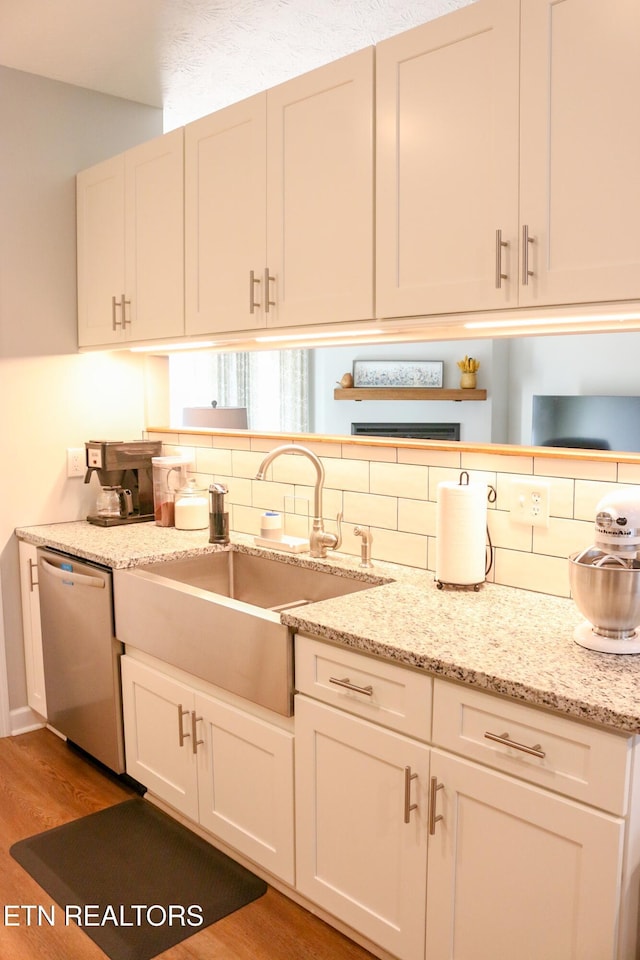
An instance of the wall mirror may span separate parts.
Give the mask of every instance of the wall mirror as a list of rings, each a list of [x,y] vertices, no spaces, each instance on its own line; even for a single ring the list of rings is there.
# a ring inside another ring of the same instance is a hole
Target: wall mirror
[[[640,396],[640,378],[636,359],[640,353],[640,331],[608,333],[565,334],[489,339],[320,347],[309,349],[302,404],[306,406],[307,423],[302,432],[332,435],[351,435],[353,423],[459,423],[459,439],[466,443],[532,445],[533,397],[538,395],[617,396]],[[426,360],[443,362],[443,387],[458,388],[461,377],[457,362],[466,355],[479,359],[478,386],[487,390],[486,401],[457,402],[446,400],[334,400],[334,389],[345,373],[352,371],[354,360]],[[170,363],[171,427],[181,426],[181,408],[194,404],[208,405],[215,390],[205,370],[215,354],[192,354],[172,357]],[[280,386],[271,377],[257,390],[265,420],[249,424],[251,429],[289,432],[289,428],[276,421]],[[636,453],[637,445],[625,431],[611,448]],[[237,403],[239,385],[232,382],[226,403]],[[298,368],[292,373],[282,372],[285,377],[300,376]],[[188,384],[188,396],[180,386],[180,380]],[[595,422],[589,434],[599,433]]]

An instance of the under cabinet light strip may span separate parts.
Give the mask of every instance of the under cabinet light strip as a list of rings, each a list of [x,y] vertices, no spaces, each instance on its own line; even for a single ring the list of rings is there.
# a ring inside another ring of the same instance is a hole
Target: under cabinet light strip
[[[629,313],[594,315],[590,315],[575,317],[562,317],[552,316],[523,319],[474,321],[463,324],[466,329],[489,329],[555,325],[580,324],[607,322],[615,322],[636,321],[640,320],[640,313]]]
[[[276,342],[296,340],[326,339],[345,338],[352,338],[384,334],[385,331],[378,329],[366,329],[368,330],[346,331],[337,331],[317,333],[304,333],[292,335],[290,334],[266,336],[258,336],[254,338],[256,342]]]

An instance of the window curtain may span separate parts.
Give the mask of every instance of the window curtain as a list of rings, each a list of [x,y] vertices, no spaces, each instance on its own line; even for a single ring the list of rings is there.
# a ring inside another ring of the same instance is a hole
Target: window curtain
[[[218,406],[247,406],[249,428],[255,430],[291,432],[308,432],[310,428],[309,405],[309,350],[281,350],[232,353],[211,353],[175,354],[170,357],[170,382],[172,422],[179,426],[182,422],[182,408],[189,406],[208,406],[215,400]]]

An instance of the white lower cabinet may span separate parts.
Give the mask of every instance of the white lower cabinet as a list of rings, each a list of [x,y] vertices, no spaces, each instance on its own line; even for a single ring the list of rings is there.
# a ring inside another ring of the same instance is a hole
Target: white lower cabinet
[[[37,550],[35,546],[24,541],[19,541],[20,584],[22,608],[24,654],[28,705],[45,719],[47,712],[44,672],[38,579],[37,578]]]
[[[163,670],[128,655],[122,658],[123,700],[127,773],[146,786],[150,792],[230,846],[281,879],[292,884],[294,879],[293,794],[293,734],[193,686]]]
[[[637,935],[638,816],[629,802],[634,738],[594,728],[461,685],[438,679],[307,637],[296,637],[296,841],[298,890],[343,922],[400,960],[581,960],[635,960]],[[398,697],[402,675],[424,684],[421,695],[430,715],[420,723],[416,711],[406,711],[407,696]]]
[[[424,958],[426,891],[428,748],[420,743],[300,695],[296,699],[296,809],[297,887],[300,892],[395,956],[415,960]]]
[[[492,960],[516,956],[521,960],[612,960],[616,955],[616,934],[625,821],[435,749],[431,753],[431,781],[434,785],[435,809],[431,816],[433,833],[429,838],[426,943],[426,960]]]

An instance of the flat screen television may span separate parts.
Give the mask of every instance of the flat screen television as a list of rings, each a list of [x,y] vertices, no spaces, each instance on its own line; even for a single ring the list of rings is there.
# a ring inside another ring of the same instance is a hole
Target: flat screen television
[[[533,445],[570,447],[589,449],[606,449],[629,452],[640,452],[640,397],[628,396],[567,396],[533,395],[532,440]]]

